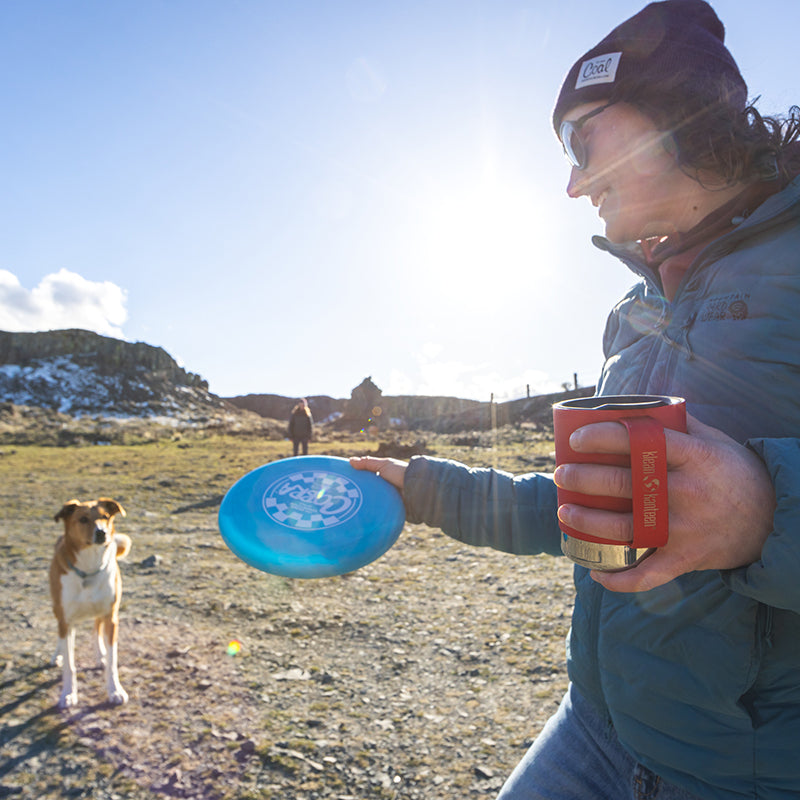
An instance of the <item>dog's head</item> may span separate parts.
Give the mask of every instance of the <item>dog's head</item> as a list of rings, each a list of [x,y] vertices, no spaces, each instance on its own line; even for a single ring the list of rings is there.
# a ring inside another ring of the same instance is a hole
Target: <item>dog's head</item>
[[[99,498],[98,500],[84,502],[74,499],[67,502],[55,516],[56,521],[63,520],[65,527],[65,537],[78,549],[95,545],[105,546],[113,540],[114,530],[114,517],[118,515],[125,516],[125,512],[121,505],[111,498]]]

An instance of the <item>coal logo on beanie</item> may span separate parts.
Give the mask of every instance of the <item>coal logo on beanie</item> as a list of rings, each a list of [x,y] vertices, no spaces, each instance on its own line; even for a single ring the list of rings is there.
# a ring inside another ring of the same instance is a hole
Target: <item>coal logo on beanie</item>
[[[617,69],[622,52],[615,52],[593,57],[583,62],[577,76],[575,87],[577,89],[598,84],[611,83],[615,81]]]

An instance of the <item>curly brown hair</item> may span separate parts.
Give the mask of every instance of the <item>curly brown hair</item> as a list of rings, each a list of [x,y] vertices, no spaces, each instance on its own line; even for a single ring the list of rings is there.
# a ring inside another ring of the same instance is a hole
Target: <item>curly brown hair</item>
[[[724,82],[717,81],[712,94],[707,84],[700,92],[696,84],[677,81],[670,86],[662,86],[656,97],[634,97],[629,100],[653,119],[657,127],[669,134],[665,143],[676,155],[683,169],[700,183],[727,186],[736,183],[754,183],[764,181],[778,181],[783,185],[800,172],[800,107],[792,105],[786,116],[762,116],[754,104],[758,99],[743,108],[731,101],[732,93]],[[708,96],[716,96],[716,101],[709,103]]]
[[[800,108],[792,106],[785,117],[762,116],[754,105],[748,105],[743,111],[732,114],[724,113],[715,116],[714,110],[706,112],[698,123],[689,121],[673,130],[680,162],[685,169],[693,171],[695,177],[700,173],[718,175],[726,184],[777,181],[784,185],[800,171],[800,146],[795,144],[800,136]]]

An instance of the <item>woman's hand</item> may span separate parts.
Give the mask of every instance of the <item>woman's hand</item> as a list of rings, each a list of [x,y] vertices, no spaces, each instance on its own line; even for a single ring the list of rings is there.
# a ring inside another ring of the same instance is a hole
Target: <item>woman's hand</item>
[[[756,454],[718,430],[689,417],[687,434],[665,429],[667,451],[669,510],[669,542],[632,569],[620,572],[592,571],[592,577],[608,589],[616,591],[644,591],[666,583],[679,575],[695,570],[736,568],[750,564],[759,559],[763,545],[771,530],[776,501],[770,477],[763,463]],[[560,465],[554,474],[555,483],[564,489],[589,494],[631,498],[631,474],[628,468],[573,463]],[[558,509],[559,519],[576,530],[623,543],[633,541],[633,515],[592,509],[576,505],[564,505]],[[624,426],[614,421],[583,426],[572,434],[569,445],[577,452],[630,454],[629,436]]]
[[[404,461],[391,458],[380,458],[369,456],[363,457],[351,457],[349,460],[351,465],[356,469],[374,472],[401,491],[403,490],[404,482],[404,476],[408,463]]]

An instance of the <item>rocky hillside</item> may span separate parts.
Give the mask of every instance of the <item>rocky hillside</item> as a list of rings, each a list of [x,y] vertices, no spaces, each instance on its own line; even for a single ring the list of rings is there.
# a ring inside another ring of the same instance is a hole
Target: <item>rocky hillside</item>
[[[199,415],[225,410],[236,413],[232,406],[208,391],[208,384],[200,376],[183,370],[162,348],[139,342],[132,343],[83,330],[72,329],[46,332],[22,333],[0,332],[0,401],[14,405],[39,407],[71,415],[105,415],[139,417],[161,417]]]

